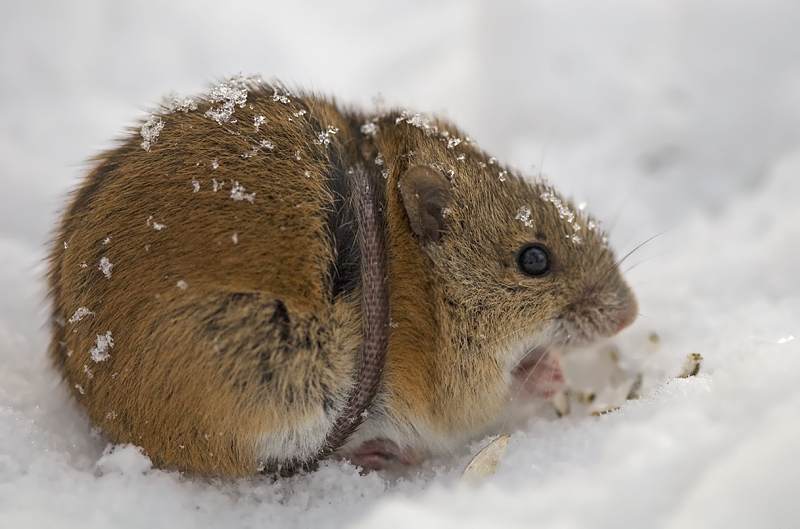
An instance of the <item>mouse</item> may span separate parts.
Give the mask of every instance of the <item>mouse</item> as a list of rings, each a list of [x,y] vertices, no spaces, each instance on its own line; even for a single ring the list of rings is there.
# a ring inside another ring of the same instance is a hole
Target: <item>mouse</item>
[[[600,223],[541,178],[528,178],[480,150],[472,139],[446,120],[401,109],[366,111],[340,105],[332,98],[288,88],[279,82],[239,76],[219,82],[200,97],[170,96],[108,151],[92,159],[92,168],[68,199],[49,250],[48,282],[52,313],[50,357],[76,402],[110,442],[138,445],[157,467],[203,477],[237,478],[272,471],[310,467],[324,458],[343,458],[368,470],[419,465],[482,436],[515,399],[548,399],[565,385],[559,356],[568,348],[586,346],[621,331],[636,319],[638,305]]]

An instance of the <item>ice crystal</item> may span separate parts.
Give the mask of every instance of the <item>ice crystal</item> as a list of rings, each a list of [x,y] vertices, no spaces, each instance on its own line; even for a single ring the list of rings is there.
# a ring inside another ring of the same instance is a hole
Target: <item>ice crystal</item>
[[[542,199],[552,203],[556,208],[560,218],[563,219],[572,226],[574,232],[578,232],[581,228],[576,219],[576,215],[562,199],[551,190],[547,190],[540,195]],[[579,244],[583,241],[577,234],[565,236],[574,243]],[[602,242],[605,244],[605,240]]]
[[[258,132],[261,125],[263,125],[267,120],[265,116],[263,115],[256,115],[254,118],[254,127],[256,132]]]
[[[505,182],[506,180],[507,171],[504,170],[500,172],[498,178],[501,182]]]
[[[273,150],[274,148],[274,144],[268,140],[262,140],[260,143],[261,148],[269,150]]]
[[[113,265],[107,257],[101,257],[98,268],[104,275],[108,280],[111,276]]]
[[[304,172],[304,176],[307,178],[311,178],[311,175],[309,171],[307,170],[305,171]]]
[[[565,203],[552,191],[548,190],[541,194],[541,198],[553,204],[557,210],[560,218],[565,219],[568,223],[573,224],[575,219],[575,215]]]
[[[452,149],[463,141],[461,138],[449,138],[447,142],[447,147],[448,149]]]
[[[95,314],[86,307],[81,307],[76,310],[72,316],[68,321],[70,323],[75,323],[80,321],[87,316]]]
[[[212,88],[207,99],[213,103],[223,103],[218,107],[209,109],[204,115],[220,124],[232,121],[232,116],[237,105],[241,108],[246,104],[248,89],[247,83],[253,80],[240,76],[236,76],[228,81]]]
[[[223,188],[224,184],[224,181],[216,181],[216,179],[212,179],[212,188],[214,192],[216,192]]]
[[[193,193],[199,192],[200,188],[200,183],[196,179],[192,179]]]
[[[463,154],[461,154],[455,158],[459,161],[464,161],[465,159],[465,155]]]
[[[117,416],[116,412],[112,410],[113,411],[109,411],[106,415],[106,419],[114,420]]]
[[[252,203],[255,197],[255,193],[247,193],[244,187],[237,181],[232,181],[231,193],[230,198],[236,201],[241,201],[245,200]]]
[[[238,237],[237,233],[234,232],[232,235],[232,240],[233,244],[238,244]]]
[[[188,288],[188,284],[183,280],[179,280],[176,285],[176,286],[182,290],[186,290]]]
[[[371,122],[363,124],[360,130],[363,134],[370,136],[375,136],[379,129],[376,123]]]
[[[307,112],[307,111],[303,109],[302,109],[297,112],[292,114],[295,117],[301,117],[308,113]]]
[[[390,172],[386,169],[385,169],[381,171],[381,175],[384,179],[388,179],[389,173]]]
[[[336,134],[340,130],[336,127],[329,125],[325,131],[319,133],[318,139],[314,140],[314,144],[328,146],[331,142],[331,136]]]
[[[290,102],[289,96],[293,95],[278,81],[273,81],[274,86],[272,86],[274,92],[272,97],[273,101],[278,102],[285,104],[291,103]]]
[[[215,170],[219,167],[218,159],[217,158],[213,158],[211,161],[211,162],[212,169],[216,169]]]
[[[161,231],[163,229],[167,227],[165,224],[154,221],[152,224],[153,229],[157,231]]]
[[[84,394],[84,390],[82,386],[81,385],[76,383],[74,386],[79,392],[82,396]]]
[[[93,378],[93,374],[90,369],[88,365],[84,365],[84,366],[83,370],[89,379],[91,379]]]
[[[378,154],[375,159],[375,164],[377,165],[381,165],[383,164],[383,160],[382,153],[378,153]]]
[[[114,343],[111,331],[107,331],[104,335],[96,335],[95,345],[89,352],[90,356],[96,363],[107,360],[110,357],[109,350],[114,347]]]
[[[164,123],[160,116],[151,116],[142,126],[140,132],[143,139],[141,146],[144,150],[149,152],[152,144],[156,143],[160,132],[164,128]]]
[[[170,112],[174,112],[181,111],[187,113],[197,109],[197,102],[192,98],[182,98],[177,93],[173,92],[164,97],[164,106],[166,106]]]
[[[400,116],[394,120],[398,124],[403,121],[424,131],[427,137],[440,132],[436,125],[432,124],[429,118],[422,114],[410,114],[407,110],[403,110]]]
[[[521,206],[517,211],[515,218],[517,220],[521,220],[525,226],[532,228],[534,227],[533,221],[530,219],[532,212],[530,208],[526,206]]]
[[[300,161],[301,159],[301,154],[300,150],[296,150],[295,152],[295,156],[296,160]]]

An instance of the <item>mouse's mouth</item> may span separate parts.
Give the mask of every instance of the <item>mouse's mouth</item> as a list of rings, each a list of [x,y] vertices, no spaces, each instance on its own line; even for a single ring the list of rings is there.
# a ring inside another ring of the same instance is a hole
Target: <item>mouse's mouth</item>
[[[548,399],[563,388],[565,384],[565,379],[562,367],[560,353],[553,348],[538,346],[534,346],[511,368],[512,388],[512,395],[527,396],[543,399]]]

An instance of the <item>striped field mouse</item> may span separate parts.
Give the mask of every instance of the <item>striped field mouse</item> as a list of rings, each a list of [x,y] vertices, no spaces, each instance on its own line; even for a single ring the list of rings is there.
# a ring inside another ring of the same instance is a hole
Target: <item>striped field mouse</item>
[[[390,460],[413,466],[479,436],[508,407],[511,397],[548,398],[563,385],[558,351],[615,334],[636,319],[637,304],[598,223],[543,181],[530,182],[479,150],[467,136],[444,120],[400,110],[370,114],[338,106],[332,99],[290,91],[281,84],[237,77],[213,87],[203,98],[171,97],[113,149],[99,156],[65,210],[50,253],[49,283],[53,314],[51,356],[81,407],[112,442],[140,445],[156,466],[203,476],[232,477],[308,465],[325,456],[341,456],[370,469],[382,469]]]

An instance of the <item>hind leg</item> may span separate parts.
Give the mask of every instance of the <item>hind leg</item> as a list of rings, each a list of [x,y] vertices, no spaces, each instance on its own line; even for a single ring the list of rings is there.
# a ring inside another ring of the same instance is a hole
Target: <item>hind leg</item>
[[[204,293],[168,301],[147,321],[142,320],[136,335],[148,337],[142,345],[148,353],[119,373],[111,396],[114,408],[120,410],[115,421],[99,420],[117,441],[139,443],[158,466],[177,468],[204,475],[245,475],[291,460],[306,460],[318,453],[330,428],[343,407],[352,382],[361,330],[351,308],[340,302],[315,312],[299,310],[270,294],[262,292],[230,293]],[[123,358],[124,337],[119,338],[115,357]]]

